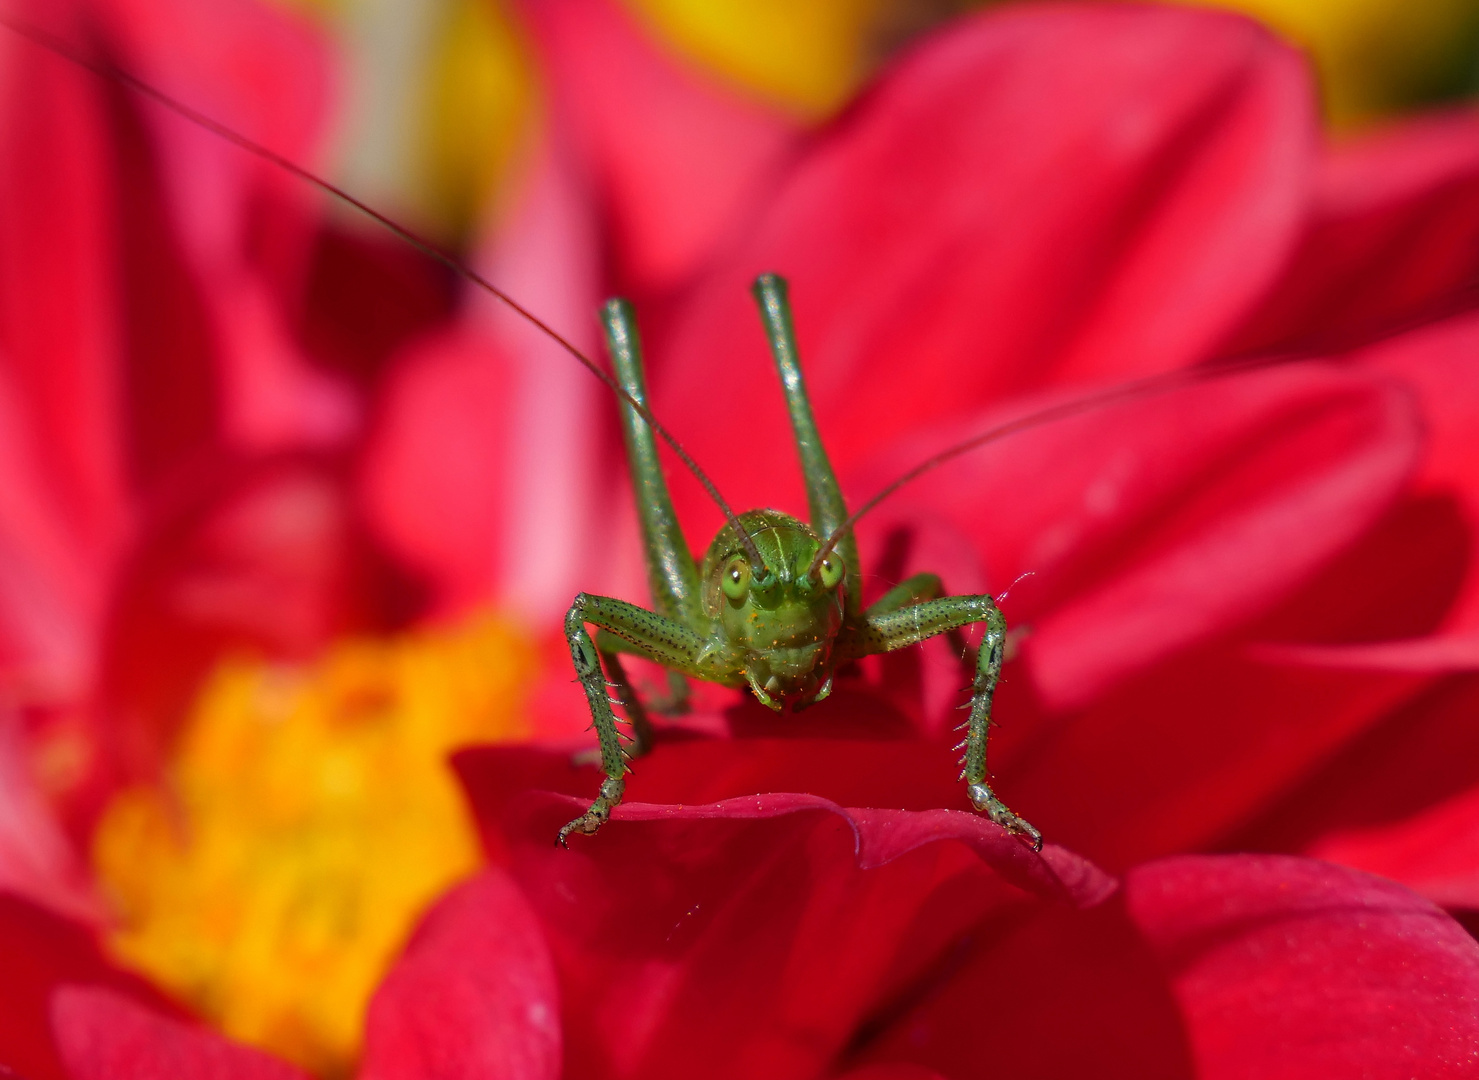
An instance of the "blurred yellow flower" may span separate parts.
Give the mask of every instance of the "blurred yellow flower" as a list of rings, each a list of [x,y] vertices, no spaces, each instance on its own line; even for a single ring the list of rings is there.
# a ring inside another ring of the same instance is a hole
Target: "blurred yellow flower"
[[[1479,78],[1479,3],[1474,0],[1213,0],[1213,5],[1244,12],[1260,20],[1310,52],[1320,75],[1328,116],[1338,125],[1357,123],[1473,90]]]
[[[476,224],[483,209],[498,193],[499,183],[524,138],[534,100],[532,65],[520,28],[499,0],[280,0],[315,17],[334,41],[341,71],[341,117],[334,175],[358,196],[455,246]]]
[[[844,102],[866,74],[880,20],[890,4],[884,0],[624,0],[628,7],[658,35],[684,54],[774,102],[807,116],[823,116]]]
[[[537,96],[532,57],[516,20],[501,0],[280,0],[315,15],[336,39],[346,90],[335,175],[363,198],[454,244],[468,236],[491,203],[530,126]],[[991,0],[611,0],[622,5],[659,40],[693,63],[804,119],[821,120],[846,102],[880,61],[913,35]],[[1479,83],[1479,3],[1474,0],[1178,0],[1244,11],[1309,51],[1320,74],[1328,115],[1336,125],[1350,125],[1459,94]]]
[[[368,999],[423,909],[449,886],[475,870],[480,859],[477,835],[445,757],[456,746],[523,735],[523,696],[537,658],[523,636],[499,620],[487,618],[460,629],[340,643],[316,665],[302,670],[242,659],[219,667],[199,698],[161,785],[125,790],[108,806],[94,838],[94,865],[120,916],[108,944],[117,958],[178,995],[232,1037],[272,1050],[325,1076],[347,1070],[358,1049]]]
[[[876,62],[909,36],[951,16],[985,5],[985,0],[624,0],[628,7],[674,48],[756,93],[808,116],[821,116],[845,102]],[[1329,115],[1338,124],[1357,122],[1461,93],[1479,80],[1479,3],[1474,0],[1180,0],[1238,10],[1259,19],[1311,53],[1321,77]]]

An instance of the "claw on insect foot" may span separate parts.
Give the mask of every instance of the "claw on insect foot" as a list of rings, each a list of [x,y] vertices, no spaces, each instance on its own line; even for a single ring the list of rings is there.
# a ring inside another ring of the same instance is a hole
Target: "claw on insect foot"
[[[587,811],[561,828],[555,841],[561,848],[568,848],[567,839],[571,833],[578,832],[588,835],[594,835],[609,819],[613,808],[620,803],[624,790],[625,782],[624,777],[614,777],[608,775],[601,785],[599,796]]]
[[[972,803],[976,810],[983,813],[993,822],[1012,834],[1021,836],[1028,840],[1034,851],[1041,851],[1043,842],[1041,833],[1029,823],[1011,811],[1000,801],[986,784],[982,783],[969,784],[968,794]]]

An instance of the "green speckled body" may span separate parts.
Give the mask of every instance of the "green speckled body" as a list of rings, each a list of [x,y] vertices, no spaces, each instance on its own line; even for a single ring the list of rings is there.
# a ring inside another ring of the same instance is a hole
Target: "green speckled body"
[[[964,731],[961,777],[972,805],[998,824],[1040,846],[1040,834],[998,800],[987,781],[986,750],[991,704],[1003,659],[1007,627],[991,596],[942,596],[939,577],[922,573],[896,586],[864,610],[861,602],[856,541],[844,527],[847,509],[815,425],[798,361],[785,282],[763,274],[754,289],[785,396],[808,493],[810,524],[774,509],[732,515],[697,565],[677,523],[649,425],[632,405],[622,407],[623,431],[634,481],[655,610],[584,593],[575,597],[565,627],[575,668],[597,729],[604,780],[592,808],[560,830],[561,845],[572,832],[595,833],[623,797],[628,758],[650,743],[651,724],[621,665],[620,654],[634,654],[664,665],[673,675],[670,708],[684,707],[687,677],[750,690],[767,707],[801,709],[827,697],[838,665],[868,655],[898,649],[975,622],[984,626]],[[624,301],[612,300],[602,309],[608,344],[621,388],[644,409],[647,394],[632,310]],[[623,737],[612,704],[621,705],[633,736]],[[586,624],[599,628],[594,642]]]

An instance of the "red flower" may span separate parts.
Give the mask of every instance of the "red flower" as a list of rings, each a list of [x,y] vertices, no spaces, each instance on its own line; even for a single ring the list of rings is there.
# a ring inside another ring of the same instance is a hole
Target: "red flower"
[[[1479,947],[1438,909],[1398,886],[1326,864],[1280,856],[1184,856],[1142,864],[1119,882],[1051,843],[1040,855],[967,812],[847,810],[819,795],[748,796],[697,807],[626,805],[599,842],[559,852],[548,837],[582,799],[518,788],[585,786],[564,755],[506,750],[473,752],[460,762],[502,863],[449,894],[428,917],[370,1007],[363,1078],[625,1076],[923,1077],[1020,1076],[1342,1076],[1467,1075],[1479,1038],[1471,1001],[1479,990]],[[73,931],[13,903],[0,923],[13,972],[3,986],[8,1060],[31,1080],[160,1075],[297,1076],[290,1068],[190,1025],[102,966]],[[649,795],[685,789],[724,768],[758,778],[795,763],[797,744],[699,742],[657,750],[640,777]],[[916,762],[879,743],[854,745],[843,763],[917,782]],[[813,745],[830,756],[847,743]]]
[[[1471,666],[1475,457],[1467,443],[1479,392],[1469,370],[1479,324],[1468,312],[1479,247],[1479,121],[1461,113],[1334,147],[1319,134],[1303,62],[1251,23],[1225,14],[1127,7],[1028,6],[963,21],[913,48],[837,121],[807,137],[760,118],[652,54],[602,3],[539,6],[534,13],[564,124],[551,156],[596,189],[618,285],[635,295],[648,337],[654,406],[737,506],[804,504],[783,411],[744,286],[759,270],[791,278],[801,346],[818,419],[849,496],[859,500],[913,463],[999,420],[1097,385],[1259,353],[1303,362],[1117,405],[979,450],[902,491],[860,527],[870,590],[930,568],[954,591],[1008,591],[1007,619],[1029,631],[1002,690],[993,766],[1008,800],[1052,836],[1117,868],[1170,852],[1232,846],[1301,852],[1335,829],[1402,818],[1477,781],[1464,721]],[[527,462],[471,429],[433,427],[412,403],[453,385],[469,418],[481,411],[443,369],[495,370],[457,351],[406,359],[381,460],[395,462],[394,504],[374,502],[388,534],[453,596],[484,594],[499,578],[465,572],[477,548],[419,524],[444,519],[429,479],[464,439],[515,471]],[[544,612],[579,587],[645,599],[635,551],[606,540],[536,563]],[[905,659],[886,661],[885,693],[927,734],[937,732],[960,676],[940,649],[919,676]],[[615,472],[615,441],[591,448],[586,408],[611,409],[596,395],[549,404],[564,451],[603,456],[596,473]],[[699,538],[721,521],[694,483],[676,475],[678,510]],[[476,511],[485,530],[514,512],[491,495]],[[715,145],[733,152],[722,189],[708,180]],[[619,491],[600,516],[628,520]],[[539,521],[543,485],[519,522]]]
[[[870,588],[930,567],[955,590],[1009,591],[1008,617],[1031,629],[1001,697],[994,761],[1003,794],[1030,819],[1118,874],[1052,843],[1041,856],[964,812],[941,730],[956,676],[954,657],[892,658],[789,730],[742,704],[728,710],[736,739],[673,737],[638,768],[628,803],[598,838],[561,853],[549,841],[595,781],[560,749],[473,751],[459,759],[493,866],[434,910],[374,999],[362,1067],[365,1076],[737,1075],[891,1077],[998,1075],[1459,1075],[1479,1050],[1477,946],[1451,918],[1401,886],[1291,855],[1185,855],[1227,844],[1374,858],[1448,905],[1471,904],[1472,863],[1416,870],[1410,843],[1470,830],[1472,676],[1439,678],[1472,666],[1474,497],[1470,300],[1479,171],[1467,117],[1339,151],[1320,143],[1300,62],[1245,21],[1193,11],[1047,5],[968,19],[914,49],[834,125],[806,136],[711,89],[695,99],[602,8],[572,2],[532,12],[553,72],[582,44],[613,64],[579,65],[533,173],[530,212],[489,253],[558,319],[603,291],[590,233],[605,227],[616,284],[637,294],[650,334],[656,405],[739,505],[800,501],[784,425],[743,285],[762,268],[790,275],[817,413],[853,495],[994,420],[1105,383],[1257,350],[1319,351],[1327,362],[1276,368],[1125,403],[1019,437],[935,472],[864,523]],[[139,670],[166,680],[105,701],[174,701],[178,668],[128,660],[196,640],[190,619],[149,615],[162,598],[203,600],[214,629],[291,625],[271,603],[306,592],[315,603],[285,648],[321,640],[346,621],[347,510],[307,538],[249,527],[282,519],[251,509],[306,490],[342,507],[344,461],[362,462],[364,503],[381,535],[431,580],[444,611],[499,596],[541,616],[581,587],[640,594],[636,549],[591,526],[620,509],[613,442],[591,420],[611,405],[567,360],[543,358],[517,328],[471,316],[405,348],[381,387],[375,356],[327,384],[271,348],[274,298],[292,291],[201,213],[165,234],[189,238],[185,252],[124,245],[151,285],[188,266],[186,301],[120,301],[96,234],[63,246],[67,287],[6,261],[5,341],[20,340],[21,415],[45,417],[57,369],[84,387],[125,374],[147,403],[184,389],[222,409],[170,408],[156,426],[81,411],[107,393],[54,392],[72,447],[20,432],[17,455],[42,447],[100,527],[75,529],[78,596],[37,606],[9,592],[6,649],[78,691]],[[206,1032],[100,958],[87,933],[25,901],[3,898],[0,1063],[23,1076],[293,1075],[287,1066]],[[21,235],[36,219],[101,230],[113,184],[152,207],[153,179],[59,153],[93,219],[18,169],[5,174],[31,200],[0,220]],[[46,529],[77,521],[20,488],[4,532],[24,584],[67,582]],[[142,6],[117,45],[166,83],[177,61]],[[152,508],[215,456],[251,458],[242,481],[220,471],[162,525]],[[356,453],[329,385],[375,403],[374,440]],[[57,130],[91,146],[101,101],[64,91]],[[206,169],[214,152],[200,132],[162,137],[185,164]],[[654,151],[688,142],[683,111],[717,125],[687,161]],[[259,180],[268,218],[302,240],[272,181]],[[221,566],[304,570],[300,590]],[[681,510],[704,527],[716,516],[680,483]],[[134,146],[138,116],[126,111],[105,145]],[[68,614],[64,634],[37,636],[36,611]],[[27,297],[87,301],[62,320]],[[118,583],[130,515],[147,522]],[[139,432],[140,448],[120,464],[116,429]],[[1348,830],[1375,824],[1398,830],[1379,845]],[[699,162],[733,154],[720,185]],[[225,219],[245,230],[248,199]]]

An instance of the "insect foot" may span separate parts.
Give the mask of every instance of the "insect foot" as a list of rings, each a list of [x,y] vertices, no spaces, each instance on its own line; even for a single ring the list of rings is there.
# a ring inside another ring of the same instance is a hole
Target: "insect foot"
[[[600,795],[584,814],[568,823],[559,830],[556,843],[563,848],[568,848],[567,839],[571,833],[578,832],[588,835],[593,835],[609,820],[612,809],[620,803],[624,790],[624,778],[608,778],[601,784]]]
[[[1041,851],[1043,841],[1041,834],[1035,827],[1014,813],[1000,801],[985,783],[974,783],[968,786],[969,797],[976,810],[983,813],[994,823],[1012,833],[1027,838],[1034,851]]]

